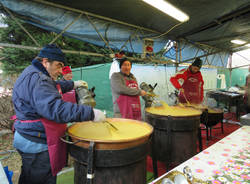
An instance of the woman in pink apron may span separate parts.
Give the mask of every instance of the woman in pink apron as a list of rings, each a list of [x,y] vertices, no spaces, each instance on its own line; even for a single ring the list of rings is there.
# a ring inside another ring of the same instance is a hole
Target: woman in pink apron
[[[63,77],[62,80],[65,81],[72,80],[73,76],[71,68],[68,66],[66,66],[62,68],[62,73]],[[63,94],[62,96],[63,100],[69,102],[76,103],[76,98],[75,91],[74,89],[68,92]]]
[[[141,109],[140,100],[139,96],[143,96],[147,94],[144,90],[140,90],[138,86],[137,81],[133,74],[131,73],[132,63],[127,58],[123,58],[119,60],[120,62],[120,72],[113,73],[111,77],[111,84],[113,103],[114,117],[121,118],[126,118],[130,119],[141,120]]]
[[[66,93],[63,93],[62,95],[62,99],[67,102],[76,103],[76,94],[75,89],[74,89]],[[62,68],[62,74],[63,76],[62,81],[71,81],[73,77],[72,71],[70,67],[68,66],[66,66]],[[86,87],[88,90],[88,86],[87,82],[80,80],[73,82],[75,83],[79,86]]]

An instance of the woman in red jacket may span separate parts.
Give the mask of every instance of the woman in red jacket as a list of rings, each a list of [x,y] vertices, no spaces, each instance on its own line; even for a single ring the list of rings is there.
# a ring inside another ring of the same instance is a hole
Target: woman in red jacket
[[[187,103],[187,101],[193,104],[199,104],[203,102],[203,87],[204,83],[203,78],[201,74],[200,69],[202,65],[202,61],[198,58],[196,58],[194,62],[188,68],[180,70],[176,75],[170,78],[170,80],[174,87],[180,91],[179,96],[179,102],[182,103]]]

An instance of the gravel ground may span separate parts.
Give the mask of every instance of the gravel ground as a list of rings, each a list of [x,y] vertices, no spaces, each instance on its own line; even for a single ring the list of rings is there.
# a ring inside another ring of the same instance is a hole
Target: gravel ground
[[[20,173],[21,163],[21,158],[17,152],[15,152],[11,154],[7,159],[1,160],[2,165],[4,166],[8,166],[9,170],[13,171],[13,173],[14,173],[12,178],[13,184],[17,184],[18,182],[18,178]],[[12,133],[7,133],[5,134],[0,136],[0,152],[3,152],[9,150],[14,150],[13,145],[12,147],[13,135]],[[0,155],[0,159],[1,158],[8,156],[8,154],[4,155]]]

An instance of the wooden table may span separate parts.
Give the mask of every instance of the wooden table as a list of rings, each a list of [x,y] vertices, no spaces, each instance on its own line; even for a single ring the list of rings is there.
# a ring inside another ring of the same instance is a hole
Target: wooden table
[[[208,183],[217,184],[227,183],[238,184],[245,184],[250,183],[250,126],[244,126],[234,132],[213,145],[183,163],[150,183],[151,184],[158,184],[160,180],[166,176],[169,172],[177,170],[178,171],[183,172],[183,168],[186,166],[190,167],[195,178],[201,179],[204,181],[208,181]]]

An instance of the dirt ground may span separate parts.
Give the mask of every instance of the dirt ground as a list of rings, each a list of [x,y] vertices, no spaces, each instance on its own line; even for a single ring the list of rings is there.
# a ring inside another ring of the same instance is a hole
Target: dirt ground
[[[21,170],[21,159],[20,155],[16,152],[12,153],[11,154],[7,159],[1,160],[2,166],[8,166],[9,170],[12,171],[13,171],[13,176],[12,178],[13,184],[17,184],[18,182],[19,175]],[[14,150],[13,145],[12,147],[13,135],[15,134],[11,133],[6,133],[8,134],[0,135],[0,152],[3,152],[9,150]],[[68,167],[73,167],[73,160],[70,156],[68,162]],[[0,154],[0,158],[2,158],[8,156],[9,154],[4,155]],[[0,130],[1,132],[1,128]],[[65,169],[67,169],[66,167]]]
[[[18,179],[20,172],[21,162],[21,158],[17,152],[13,152],[7,159],[1,160],[2,166],[8,166],[9,170],[13,171],[13,175],[12,179],[13,183],[14,184],[18,183]],[[0,152],[3,152],[8,150],[12,150],[14,149],[12,145],[13,138],[13,134],[11,133],[7,133],[7,134],[0,136]],[[0,158],[2,158],[9,155],[0,155]]]

